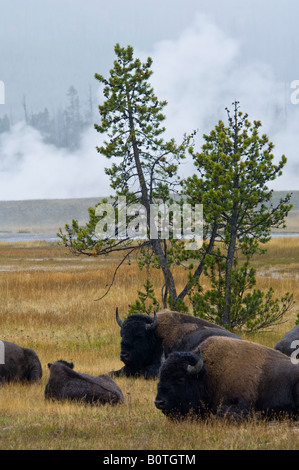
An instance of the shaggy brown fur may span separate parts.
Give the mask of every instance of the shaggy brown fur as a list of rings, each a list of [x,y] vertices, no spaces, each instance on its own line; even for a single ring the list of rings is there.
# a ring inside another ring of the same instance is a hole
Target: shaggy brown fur
[[[293,364],[289,357],[278,351],[252,342],[224,337],[215,336],[207,338],[194,352],[174,352],[170,354],[162,366],[160,372],[160,380],[158,384],[158,391],[155,403],[166,415],[177,414],[185,415],[191,410],[198,414],[202,414],[206,409],[221,415],[228,413],[245,416],[252,411],[257,411],[270,416],[279,416],[286,413],[290,415],[299,415],[299,364]]]
[[[201,349],[204,361],[207,371],[213,370],[213,374],[209,374],[209,388],[213,391],[212,401],[220,403],[221,400],[225,401],[229,397],[235,394],[247,401],[254,402],[258,392],[259,384],[264,381],[265,376],[269,377],[285,366],[290,364],[290,359],[283,354],[270,348],[251,342],[243,340],[242,341],[236,340],[232,341],[228,338],[222,337],[210,337],[201,344]]]
[[[199,338],[201,342],[210,336],[228,336],[241,339],[241,338],[218,325],[209,322],[201,318],[188,315],[166,309],[157,312],[158,320],[157,334],[162,340],[164,350],[167,355],[173,350],[184,350],[185,348],[179,346],[184,344],[184,338],[191,333],[200,331],[200,339],[197,335],[197,344]]]

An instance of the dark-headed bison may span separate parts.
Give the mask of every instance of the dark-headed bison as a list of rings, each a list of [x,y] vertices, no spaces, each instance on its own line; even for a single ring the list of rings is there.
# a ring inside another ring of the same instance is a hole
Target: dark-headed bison
[[[171,417],[182,417],[190,413],[201,416],[209,412],[222,416],[227,413],[238,418],[249,416],[253,412],[259,412],[264,416],[278,416],[282,414],[297,415],[299,410],[299,365],[293,364],[289,357],[276,350],[248,341],[215,336],[205,340],[195,352],[175,352],[170,355],[161,367],[155,402],[156,407]]]
[[[72,400],[79,400],[91,404],[103,404],[108,403],[110,404],[123,403],[124,399],[122,391],[114,381],[109,376],[105,375],[94,376],[77,372],[73,370],[75,364],[60,360],[52,364],[49,362],[50,376],[45,389],[45,399]]]
[[[165,309],[159,312],[154,314],[154,318],[144,314],[133,314],[128,316],[125,321],[121,320],[118,313],[118,309],[116,309],[116,319],[118,324],[121,328],[120,332],[121,336],[121,346],[120,359],[126,365],[119,370],[110,372],[111,376],[117,376],[121,375],[132,376],[141,375],[147,378],[156,378],[161,364],[162,357],[167,357],[172,351],[188,351],[192,350],[208,337],[213,336],[225,336],[242,339],[240,337],[217,325],[204,320],[200,318]]]
[[[4,341],[0,341],[1,352],[0,371],[0,384],[4,382],[18,381],[23,382],[31,382],[38,381],[42,376],[42,369],[40,361],[36,353],[33,349],[22,347],[11,342]]]

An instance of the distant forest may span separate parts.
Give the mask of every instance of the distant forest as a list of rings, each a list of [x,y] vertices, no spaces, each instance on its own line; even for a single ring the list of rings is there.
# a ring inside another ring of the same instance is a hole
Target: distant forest
[[[58,109],[52,115],[47,108],[36,113],[28,113],[25,97],[23,100],[24,119],[26,123],[39,131],[42,136],[45,143],[52,144],[59,148],[66,148],[70,150],[75,150],[79,147],[81,135],[87,127],[94,124],[94,106],[92,96],[90,91],[88,100],[83,109],[80,100],[78,92],[74,86],[70,86],[67,92],[67,105],[65,109]],[[9,132],[13,124],[6,113],[0,120],[0,133]]]

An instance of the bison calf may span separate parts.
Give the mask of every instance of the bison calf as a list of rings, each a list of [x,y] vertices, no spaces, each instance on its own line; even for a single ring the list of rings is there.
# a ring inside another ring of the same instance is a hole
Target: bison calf
[[[50,370],[50,376],[45,389],[45,399],[72,400],[81,400],[87,403],[94,404],[102,404],[109,403],[109,404],[124,403],[124,398],[121,390],[117,385],[110,377],[106,375],[92,376],[87,374],[79,373],[73,370],[74,364],[61,360],[60,360],[52,364],[50,362],[48,366]]]
[[[40,380],[42,376],[42,367],[39,359],[36,353],[33,349],[23,347],[11,342],[1,341],[1,346],[3,350],[3,363],[0,364],[0,384],[4,382],[18,381],[23,382],[32,382]]]
[[[292,363],[289,357],[276,350],[244,340],[238,340],[225,337],[210,337],[203,342],[196,352],[175,352],[170,354],[161,368],[155,404],[164,414],[173,417],[183,417],[190,413],[202,416],[209,412],[220,415],[243,417],[248,416],[253,412],[260,412],[265,416],[279,416],[280,414],[297,415],[299,410],[299,366]]]

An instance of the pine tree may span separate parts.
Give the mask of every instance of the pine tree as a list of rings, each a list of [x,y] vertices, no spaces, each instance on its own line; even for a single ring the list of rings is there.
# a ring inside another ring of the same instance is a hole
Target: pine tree
[[[145,209],[147,232],[151,229],[151,205],[158,201],[171,201],[171,193],[178,185],[177,171],[179,162],[185,157],[185,150],[189,140],[187,136],[179,147],[174,140],[165,141],[162,136],[165,131],[163,108],[167,105],[166,101],[159,101],[150,83],[152,59],[150,58],[144,63],[134,57],[134,51],[132,47],[123,48],[116,44],[115,49],[116,58],[108,80],[98,73],[94,76],[103,86],[104,103],[99,106],[100,124],[95,124],[95,129],[105,136],[105,142],[96,149],[101,155],[114,160],[110,168],[105,169],[106,174],[110,176],[111,186],[117,195],[112,198],[117,212],[117,199],[120,195],[126,199],[127,210],[140,203]],[[171,268],[172,263],[167,251],[167,244],[159,236],[155,237],[148,236],[146,241],[118,240],[95,241],[93,236],[101,207],[101,202],[96,209],[89,208],[90,220],[86,229],[79,229],[74,221],[71,231],[77,235],[71,239],[71,246],[75,251],[87,254],[92,252],[98,255],[121,249],[128,254],[143,247],[140,264],[146,264],[148,256],[152,259],[154,265],[162,269],[165,282],[163,303],[165,307],[169,299],[175,304],[177,300],[177,291]],[[127,225],[133,218],[127,217]],[[106,199],[102,204],[107,204]],[[67,243],[65,236],[63,241]]]
[[[257,290],[252,290],[256,282],[255,271],[250,265],[250,260],[254,254],[261,254],[265,252],[264,246],[271,239],[271,228],[284,226],[286,217],[292,206],[290,202],[291,194],[288,194],[274,207],[271,201],[273,193],[267,185],[281,174],[287,158],[283,155],[278,164],[274,164],[273,146],[266,134],[260,135],[261,121],[250,123],[247,114],[243,114],[239,109],[239,103],[235,101],[233,117],[227,109],[228,125],[221,120],[209,134],[204,136],[205,141],[201,152],[197,153],[190,147],[197,173],[184,181],[184,193],[194,202],[204,204],[205,236],[208,241],[209,250],[205,252],[205,261],[201,271],[208,275],[213,288],[204,293],[198,283],[199,275],[192,280],[196,286],[191,296],[197,313],[205,311],[215,321],[232,328],[246,324],[250,329],[269,324],[281,317],[292,301],[292,297],[287,293],[281,301],[285,308],[280,308],[281,303],[272,299],[274,293],[270,289],[266,295]],[[269,307],[265,311],[264,304]]]

